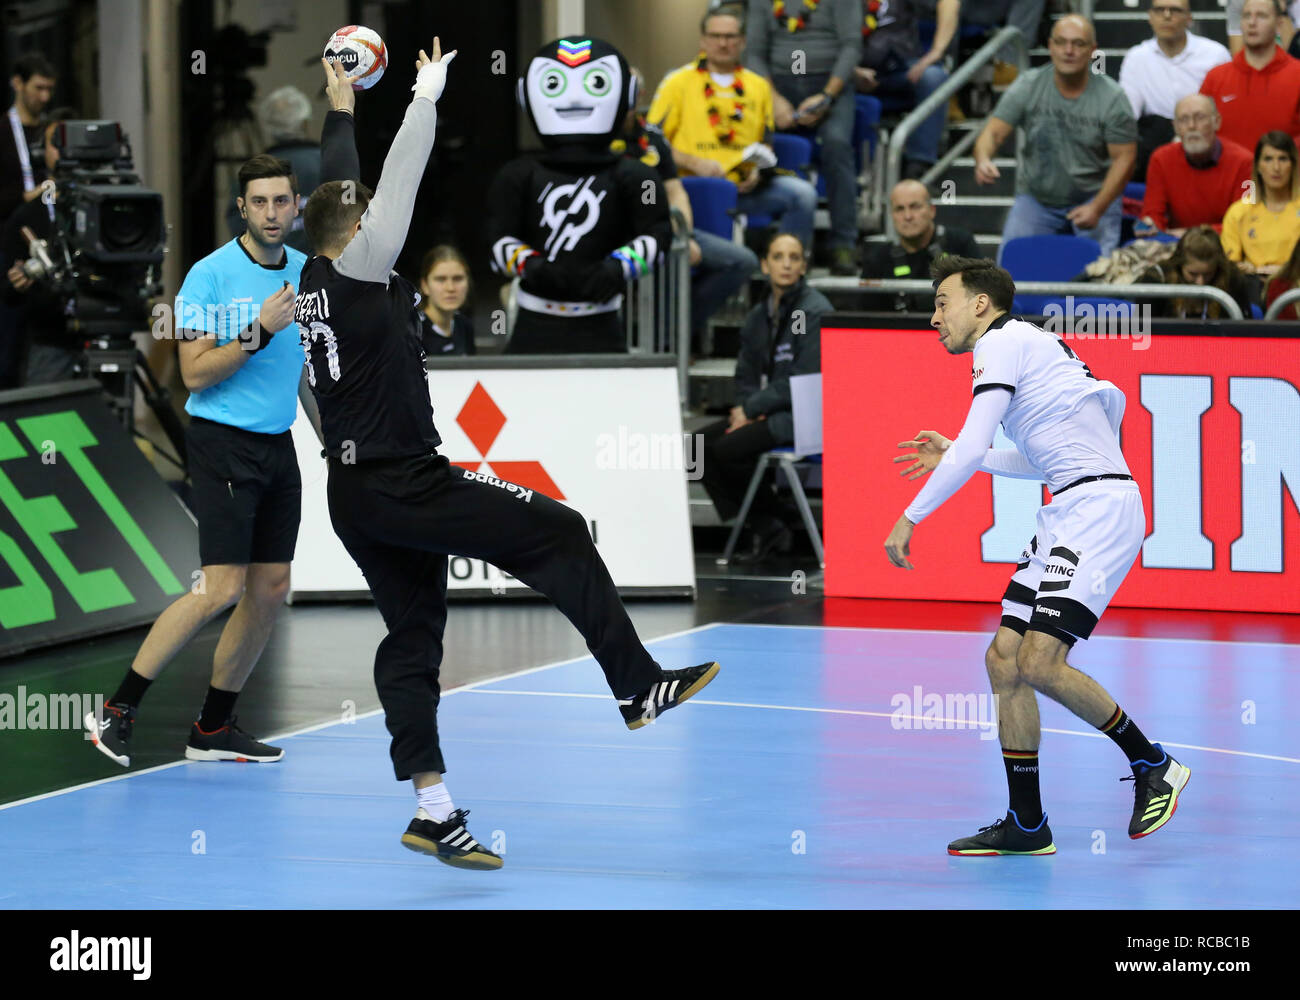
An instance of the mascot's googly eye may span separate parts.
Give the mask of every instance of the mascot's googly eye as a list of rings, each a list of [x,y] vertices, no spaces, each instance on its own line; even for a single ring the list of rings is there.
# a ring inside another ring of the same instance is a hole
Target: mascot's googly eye
[[[557,70],[552,70],[543,74],[539,84],[542,94],[550,99],[560,96],[567,87],[567,78],[565,74]]]
[[[612,78],[610,72],[603,67],[596,66],[587,71],[583,79],[583,86],[587,93],[594,97],[603,98],[612,92]]]

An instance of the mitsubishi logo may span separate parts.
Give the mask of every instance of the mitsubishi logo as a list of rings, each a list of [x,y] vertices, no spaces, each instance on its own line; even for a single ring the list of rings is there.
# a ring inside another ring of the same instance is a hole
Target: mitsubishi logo
[[[457,423],[481,455],[481,460],[451,462],[470,471],[482,471],[485,466],[499,478],[542,493],[560,502],[567,499],[539,461],[525,461],[489,460],[488,453],[506,422],[507,418],[479,381],[474,387],[456,418]]]

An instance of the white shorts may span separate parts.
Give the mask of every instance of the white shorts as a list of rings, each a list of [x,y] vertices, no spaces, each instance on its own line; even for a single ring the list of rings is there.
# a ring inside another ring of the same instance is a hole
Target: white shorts
[[[1001,624],[1023,634],[1027,629],[1051,634],[1072,645],[1077,638],[1088,638],[1138,555],[1145,536],[1146,523],[1141,493],[1133,481],[1106,480],[1079,485],[1063,492],[1038,511],[1035,536],[1024,551],[1003,598],[1004,615]]]

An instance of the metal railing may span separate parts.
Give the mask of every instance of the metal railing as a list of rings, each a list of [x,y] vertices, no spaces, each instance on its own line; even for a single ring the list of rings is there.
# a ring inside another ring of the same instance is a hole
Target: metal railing
[[[1023,34],[1015,26],[1007,26],[999,31],[949,76],[941,86],[902,119],[890,135],[883,174],[883,191],[879,192],[882,206],[899,178],[905,141],[929,116],[948,104],[951,97],[983,67],[993,61],[1006,45],[1013,44],[1017,54],[1017,62],[1022,72],[1028,65],[1028,49]],[[926,186],[934,182],[953,162],[976,142],[980,130],[972,129],[962,139],[945,153],[920,179]],[[883,215],[887,234],[892,240],[895,236],[891,214],[884,210]],[[1016,129],[1017,156],[1023,139],[1022,130]]]
[[[676,354],[680,401],[685,403],[689,393],[688,376],[691,333],[690,297],[689,233],[675,226],[673,239],[659,264],[646,276],[627,283],[622,310],[627,349],[630,354]]]
[[[1283,309],[1292,304],[1300,301],[1300,288],[1292,288],[1281,295],[1269,306],[1264,316],[1265,321],[1274,320]]]
[[[1071,295],[1089,299],[1199,298],[1214,301],[1221,305],[1230,319],[1239,320],[1245,318],[1237,302],[1224,291],[1212,286],[1180,284],[1100,284],[1088,282],[1049,282],[1028,281],[1015,283],[1016,294],[1060,296]],[[847,277],[822,277],[809,279],[808,284],[822,291],[875,293],[887,292],[928,293],[933,291],[933,282],[917,279],[862,279]],[[1281,296],[1277,302],[1300,300],[1300,288]]]

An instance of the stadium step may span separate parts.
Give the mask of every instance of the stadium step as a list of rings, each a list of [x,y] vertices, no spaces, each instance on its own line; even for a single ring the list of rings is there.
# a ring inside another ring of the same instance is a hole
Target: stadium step
[[[937,202],[937,221],[945,225],[957,226],[972,232],[981,234],[1000,233],[1007,213],[1013,201],[1011,196],[996,196],[986,195],[974,196],[956,196],[951,202]]]
[[[1001,174],[1000,178],[991,185],[981,185],[976,182],[974,175],[975,161],[973,157],[958,157],[953,163],[949,171],[935,186],[937,190],[936,199],[942,203],[949,189],[945,189],[944,184],[951,179],[956,188],[951,191],[957,196],[1013,196],[1015,186],[1015,171],[1018,163],[1014,158],[997,156],[993,162]],[[1014,140],[1008,139],[1005,145],[1009,147]]]

